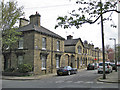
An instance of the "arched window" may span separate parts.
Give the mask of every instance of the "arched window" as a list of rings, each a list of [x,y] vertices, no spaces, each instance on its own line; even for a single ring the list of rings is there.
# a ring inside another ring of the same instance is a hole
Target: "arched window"
[[[82,47],[80,46],[78,46],[78,54],[81,54],[82,52]]]

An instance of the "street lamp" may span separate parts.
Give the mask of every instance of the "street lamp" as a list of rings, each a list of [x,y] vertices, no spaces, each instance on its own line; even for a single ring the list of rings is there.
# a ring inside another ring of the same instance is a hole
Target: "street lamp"
[[[116,52],[116,39],[115,38],[111,38],[108,40],[114,40],[115,51],[114,55],[115,55],[114,59],[115,57],[115,64],[116,70],[115,70],[117,73],[117,65]]]

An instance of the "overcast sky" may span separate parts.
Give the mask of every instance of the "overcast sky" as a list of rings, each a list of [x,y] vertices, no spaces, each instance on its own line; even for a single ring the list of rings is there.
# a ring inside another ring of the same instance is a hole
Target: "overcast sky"
[[[92,43],[96,46],[94,47],[102,47],[101,31],[101,27],[97,23],[93,25],[85,24],[81,27],[78,29],[75,28],[67,29],[60,28],[54,29],[55,25],[57,22],[56,20],[58,16],[61,16],[68,15],[68,12],[70,12],[74,9],[76,9],[79,7],[75,4],[75,0],[17,0],[19,5],[20,6],[24,6],[24,9],[25,15],[22,17],[26,17],[24,18],[29,19],[29,16],[36,13],[36,10],[41,16],[41,25],[50,30],[60,35],[65,38],[66,38],[67,35],[73,35],[73,38],[80,38],[83,40],[81,41],[87,40],[89,44],[90,43]],[[110,23],[111,24],[108,20],[108,22],[104,23],[104,30],[105,44],[109,45],[109,43],[112,48],[114,44],[114,42],[113,40],[109,40],[109,38],[116,38],[118,41],[118,28],[114,28],[110,27]],[[114,14],[113,15],[113,19],[115,24],[118,25],[118,14],[116,13]]]

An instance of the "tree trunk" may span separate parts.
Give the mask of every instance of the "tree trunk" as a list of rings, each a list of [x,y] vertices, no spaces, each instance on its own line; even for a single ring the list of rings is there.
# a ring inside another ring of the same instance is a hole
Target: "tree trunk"
[[[102,48],[103,60],[103,79],[106,79],[105,70],[105,55],[104,42],[104,30],[103,21],[102,8],[102,1],[100,0],[101,4],[101,8],[100,6],[101,12],[101,27],[102,39]]]

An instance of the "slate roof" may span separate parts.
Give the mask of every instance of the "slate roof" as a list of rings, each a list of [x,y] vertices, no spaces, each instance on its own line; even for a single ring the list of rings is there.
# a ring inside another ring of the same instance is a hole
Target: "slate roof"
[[[79,39],[75,39],[66,40],[64,41],[65,51],[66,52],[71,53],[75,53],[75,46],[78,42],[80,39],[80,41],[82,44],[84,48],[83,42],[82,42],[81,38],[77,38]]]
[[[47,29],[42,26],[39,27],[31,24],[28,24],[28,25],[21,27],[16,31],[20,31],[22,32],[29,31],[36,31],[42,34],[46,35],[57,38],[64,40],[66,40],[64,38],[57,34]]]
[[[82,40],[79,38],[77,39],[75,39],[65,40],[64,45],[67,46],[75,46],[77,43],[79,39],[84,47]]]

